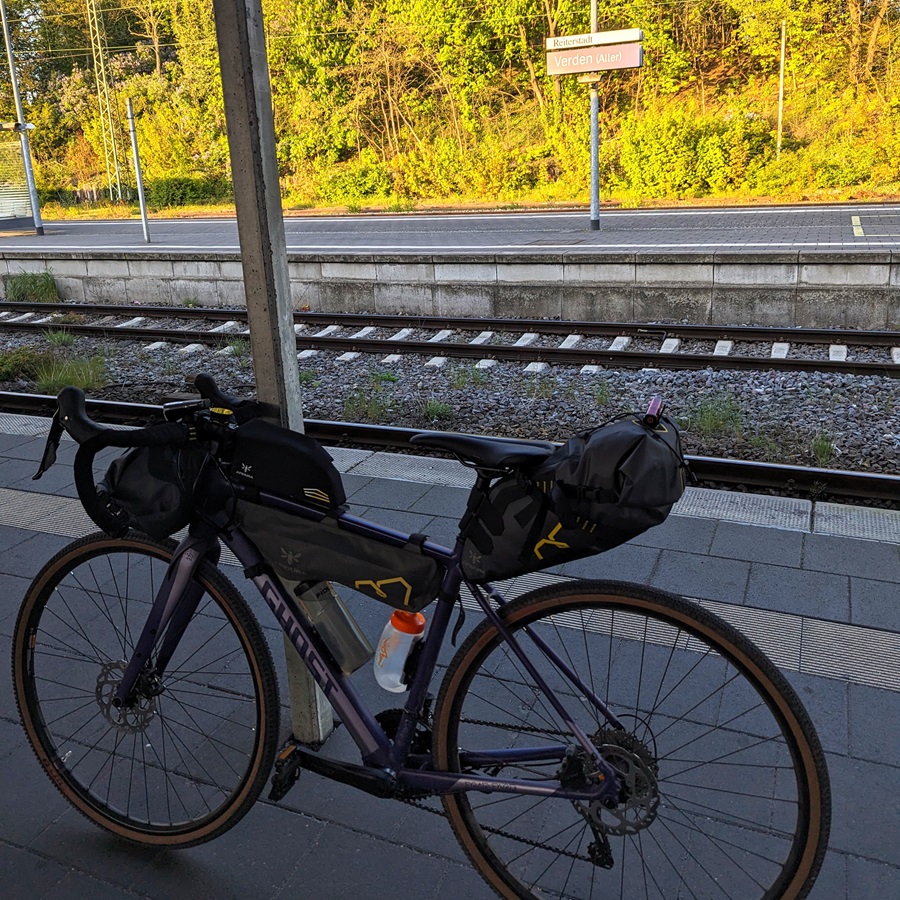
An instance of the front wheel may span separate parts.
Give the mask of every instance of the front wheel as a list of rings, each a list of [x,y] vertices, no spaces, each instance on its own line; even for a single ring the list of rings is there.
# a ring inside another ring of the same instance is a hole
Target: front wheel
[[[530,592],[503,609],[504,622],[557,696],[617,773],[620,789],[617,802],[607,805],[507,793],[465,793],[445,795],[444,805],[455,834],[481,875],[504,897],[659,898],[689,897],[780,900],[806,897],[826,850],[830,817],[830,789],[823,753],[809,717],[783,676],[757,648],[733,627],[688,601],[643,586],[601,582],[569,582]],[[450,664],[437,701],[434,731],[435,761],[440,769],[586,786],[591,778],[590,755],[577,746],[562,720],[494,626],[486,620],[471,633]],[[619,721],[615,728],[529,636],[537,636],[564,661]],[[511,757],[503,764],[479,769],[477,751],[540,748],[531,761]],[[555,758],[545,751],[551,744],[561,750]]]
[[[14,635],[13,670],[16,698],[26,733],[45,771],[67,799],[95,823],[128,840],[160,846],[184,847],[210,840],[234,825],[256,800],[270,771],[278,739],[278,692],[271,658],[260,627],[235,587],[210,563],[202,563],[195,576],[200,601],[161,677],[154,674],[152,663],[138,685],[134,704],[116,707],[116,691],[176,546],[131,533],[118,540],[100,534],[81,539],[61,550],[34,579],[22,605]]]

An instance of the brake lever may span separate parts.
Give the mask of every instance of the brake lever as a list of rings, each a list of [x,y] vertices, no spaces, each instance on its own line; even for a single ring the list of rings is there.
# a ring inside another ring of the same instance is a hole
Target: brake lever
[[[36,473],[32,476],[32,480],[39,480],[42,476],[56,461],[58,448],[64,429],[61,420],[59,408],[58,407],[52,419],[51,425],[39,467]]]

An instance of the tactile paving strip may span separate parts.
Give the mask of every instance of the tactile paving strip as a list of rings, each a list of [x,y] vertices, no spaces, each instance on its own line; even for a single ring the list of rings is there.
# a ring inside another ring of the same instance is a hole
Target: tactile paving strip
[[[900,512],[876,508],[849,506],[819,501],[815,506],[813,530],[816,533],[881,541],[900,544]]]
[[[896,511],[811,501],[799,499],[697,488],[689,488],[673,510],[673,515],[716,519],[724,521],[900,544],[900,512]],[[456,461],[402,454],[335,447],[327,448],[340,472],[368,477],[467,488],[473,484],[474,472]],[[47,434],[50,418],[0,413],[0,433],[39,437]]]
[[[900,633],[811,618],[792,614],[707,600],[693,600],[734,626],[758,646],[780,669],[862,684],[900,692]],[[499,582],[497,586],[505,596],[516,597],[528,590],[575,579],[545,573]],[[468,591],[463,590],[463,606],[476,611],[480,607]],[[579,623],[561,618],[556,623],[562,627],[579,628]],[[688,647],[704,653],[705,645],[689,642]],[[592,624],[598,630],[604,630],[603,623]]]
[[[811,501],[781,497],[714,490],[702,488],[688,488],[673,510],[672,514],[711,518],[742,523],[804,531],[809,531],[812,508]]]
[[[448,486],[471,487],[475,479],[474,472],[456,461],[394,453],[376,452],[348,470],[350,474]]]

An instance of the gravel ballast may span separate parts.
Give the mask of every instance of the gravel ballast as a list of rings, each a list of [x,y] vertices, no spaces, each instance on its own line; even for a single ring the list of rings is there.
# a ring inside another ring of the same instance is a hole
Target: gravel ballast
[[[900,379],[823,373],[750,372],[726,370],[601,369],[597,374],[582,374],[578,368],[552,367],[540,374],[525,373],[523,363],[500,362],[481,370],[469,362],[449,359],[443,366],[426,366],[427,357],[405,357],[397,363],[384,364],[381,356],[364,354],[349,362],[336,362],[336,354],[322,352],[299,362],[304,415],[310,418],[365,422],[407,427],[559,440],[598,424],[619,412],[644,409],[654,395],[662,396],[683,428],[686,453],[698,455],[894,474],[900,471]],[[243,394],[253,392],[252,362],[245,342],[236,347],[240,355],[221,355],[210,349],[187,354],[171,345],[150,351],[142,342],[109,342],[79,337],[71,347],[52,349],[45,339],[9,334],[0,343],[2,351],[27,346],[65,358],[101,355],[106,362],[107,386],[87,392],[95,398],[157,403],[168,394],[186,391],[197,372],[209,371],[227,392]],[[3,390],[43,392],[33,381],[19,380],[0,384]]]

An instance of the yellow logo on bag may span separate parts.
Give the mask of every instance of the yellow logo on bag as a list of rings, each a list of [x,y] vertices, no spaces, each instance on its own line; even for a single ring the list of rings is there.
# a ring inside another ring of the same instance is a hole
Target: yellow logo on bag
[[[303,493],[308,499],[326,504],[330,502],[330,498],[327,493],[319,489],[304,488]]]
[[[377,581],[371,580],[362,580],[354,582],[354,588],[358,590],[362,590],[367,587],[371,588],[379,598],[387,600],[389,595],[384,591],[384,586],[394,584],[398,584],[405,588],[405,595],[403,601],[404,606],[408,605],[410,601],[412,592],[412,586],[401,576]]]
[[[543,556],[540,551],[543,546],[547,545],[561,549],[569,549],[569,544],[555,539],[562,527],[561,522],[551,531],[547,538],[543,538],[535,545],[534,552],[538,559],[543,560]]]

